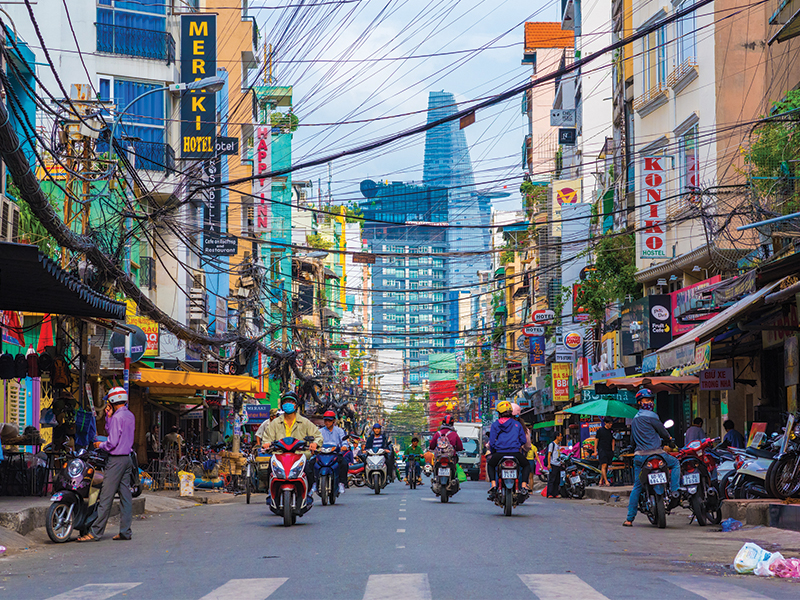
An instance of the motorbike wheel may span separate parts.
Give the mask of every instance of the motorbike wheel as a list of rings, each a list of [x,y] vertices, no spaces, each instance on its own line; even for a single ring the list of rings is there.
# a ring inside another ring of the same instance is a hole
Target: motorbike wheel
[[[142,492],[142,488],[141,485],[134,485],[132,486],[131,487],[131,494],[132,498],[136,498],[140,496]]]
[[[735,499],[735,492],[734,479],[736,472],[734,471],[727,474],[720,480],[719,484],[720,496],[724,499]]]
[[[761,484],[761,482],[752,478],[748,478],[743,480],[736,490],[736,499],[755,499],[764,498],[766,494],[765,486]]]
[[[718,492],[716,488],[712,486],[708,489],[704,507],[707,520],[710,524],[716,525],[720,523],[722,519],[721,510],[721,504]]]
[[[663,496],[656,493],[655,498],[655,504],[654,508],[656,525],[662,529],[666,527],[666,509]]]
[[[380,484],[380,477],[379,473],[374,473],[373,476],[373,487],[375,495],[379,495],[381,491]]]
[[[513,490],[506,488],[504,490],[504,516],[511,516],[513,507]]]
[[[548,478],[546,474],[539,473],[538,476],[539,480],[543,483],[547,483]]]
[[[331,505],[334,505],[336,501],[337,487],[338,487],[336,483],[332,480],[330,485],[329,488],[329,501]]]
[[[697,521],[698,525],[702,527],[707,524],[707,520],[704,505],[699,493],[697,493],[692,495],[690,499],[691,509]]]
[[[585,485],[583,483],[573,486],[571,494],[572,498],[577,499],[582,499],[585,494]]]
[[[800,454],[786,454],[777,461],[774,462],[767,474],[768,491],[771,488],[777,498],[784,500],[793,496],[800,492]],[[770,472],[773,474],[770,479]]]
[[[319,479],[318,488],[318,492],[321,498],[323,506],[327,505],[330,497],[329,491],[330,485],[330,480],[328,475],[322,475]]]
[[[440,495],[440,499],[441,503],[447,503],[449,500],[449,496],[448,491],[446,487],[442,486]]]
[[[75,513],[70,517],[69,521],[65,521],[66,516],[69,512],[70,507],[70,503],[65,501],[62,501],[51,504],[48,510],[46,521],[46,528],[49,538],[55,543],[63,543],[69,541],[74,527]]]
[[[408,478],[409,483],[409,487],[410,489],[414,489],[416,488],[417,480],[416,474],[414,471],[414,469],[410,469],[410,478]]]
[[[284,490],[282,495],[283,509],[283,514],[284,526],[287,527],[291,526],[294,522],[292,495],[292,490]]]

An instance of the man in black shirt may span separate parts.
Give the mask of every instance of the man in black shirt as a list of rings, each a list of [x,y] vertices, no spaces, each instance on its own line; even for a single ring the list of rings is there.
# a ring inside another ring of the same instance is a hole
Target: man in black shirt
[[[601,471],[601,479],[599,483],[600,486],[609,486],[611,485],[607,477],[607,470],[613,459],[613,445],[614,441],[612,432],[613,420],[611,417],[605,417],[603,425],[596,433],[597,445],[597,450]]]

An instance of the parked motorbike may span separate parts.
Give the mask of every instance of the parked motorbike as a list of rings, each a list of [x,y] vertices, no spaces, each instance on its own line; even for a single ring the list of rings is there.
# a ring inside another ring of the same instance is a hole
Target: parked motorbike
[[[49,537],[55,544],[69,541],[73,532],[77,530],[81,535],[85,535],[97,518],[98,502],[103,480],[103,473],[108,455],[102,451],[82,449],[76,451],[68,449],[57,483],[60,489],[51,496],[51,504],[48,509],[46,520],[46,529]],[[141,485],[139,477],[138,462],[135,452],[131,452],[132,472],[131,488],[132,498],[141,495]]]
[[[717,461],[710,449],[717,440],[709,438],[701,441],[694,441],[680,450],[678,457],[681,469],[681,485],[682,497],[688,501],[695,519],[700,526],[704,526],[708,523],[717,524],[721,521],[721,502],[717,487],[716,474]]]
[[[341,458],[336,446],[330,445],[325,445],[316,453],[317,492],[321,499],[323,505],[334,504],[339,494],[339,462]]]
[[[313,441],[311,437],[300,440],[289,437],[271,443],[271,471],[269,508],[275,514],[283,517],[285,528],[295,524],[298,516],[303,516],[312,506],[312,502],[308,495],[308,482],[305,472],[306,458],[303,452],[308,448],[308,442]]]
[[[434,475],[432,478],[431,488],[435,495],[439,497],[442,503],[447,503],[451,497],[459,491],[460,485],[458,478],[455,473],[456,469],[456,463],[453,456],[440,456],[435,458],[433,471]]]
[[[731,449],[736,456],[736,474],[725,484],[729,487],[726,496],[731,495],[736,499],[747,499],[768,498],[773,496],[767,489],[766,479],[767,473],[777,454],[777,450],[749,447],[745,449]]]
[[[351,486],[359,487],[363,487],[366,483],[364,478],[365,464],[360,460],[349,465],[348,470],[348,481]]]
[[[511,516],[513,508],[520,504],[521,497],[520,495],[521,483],[520,479],[521,473],[521,468],[515,456],[504,456],[500,461],[498,466],[497,473],[498,480],[494,500],[496,505],[503,508],[504,516]]]
[[[775,459],[768,469],[765,481],[767,490],[776,497],[783,500],[796,495],[800,492],[800,425],[795,414],[789,414],[787,420],[782,441]]]
[[[371,450],[365,450],[366,458],[364,477],[366,485],[372,489],[377,496],[381,491],[388,483],[388,473],[386,460],[386,456],[389,451],[385,449]]]
[[[562,466],[560,486],[559,492],[562,498],[570,498],[579,499],[584,498],[587,482],[582,465],[578,462],[574,455],[577,445],[568,448],[562,459]]]

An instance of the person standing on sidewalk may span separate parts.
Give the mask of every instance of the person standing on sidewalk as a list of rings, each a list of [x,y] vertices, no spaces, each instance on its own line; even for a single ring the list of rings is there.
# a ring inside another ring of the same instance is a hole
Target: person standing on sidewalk
[[[546,494],[548,498],[556,498],[560,487],[562,459],[561,445],[563,438],[563,433],[558,432],[555,439],[547,446],[547,456],[549,473],[548,474],[547,490]]]
[[[132,520],[132,496],[130,487],[133,467],[130,455],[133,446],[135,427],[135,417],[127,408],[128,394],[123,387],[116,387],[111,389],[106,397],[107,404],[105,410],[108,439],[103,442],[94,442],[95,447],[108,452],[109,456],[105,466],[103,485],[100,492],[97,518],[91,528],[90,532],[78,539],[79,542],[97,541],[102,538],[109,518],[114,497],[119,491],[120,501],[120,532],[112,538],[116,540],[130,540],[132,536],[131,526]]]
[[[608,469],[613,460],[614,448],[614,443],[612,430],[613,424],[613,419],[609,416],[604,417],[603,426],[596,432],[598,458],[601,471],[601,479],[599,483],[600,486],[610,486],[611,484],[608,479]]]

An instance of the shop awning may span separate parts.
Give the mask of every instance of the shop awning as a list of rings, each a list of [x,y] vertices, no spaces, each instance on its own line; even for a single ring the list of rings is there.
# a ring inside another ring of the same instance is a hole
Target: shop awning
[[[540,429],[554,427],[555,425],[555,420],[550,420],[552,421],[547,421],[536,423],[532,426],[532,429]]]
[[[259,391],[259,383],[257,379],[251,377],[209,373],[177,371],[160,369],[139,368],[132,371],[131,376],[131,382],[141,387],[170,388],[178,392],[184,392],[189,389],[218,391],[223,392],[234,392],[253,393]]]
[[[673,376],[666,376],[662,377],[632,377],[608,379],[604,382],[607,386],[611,387],[631,389],[637,389],[641,387],[646,387],[655,392],[664,391],[668,391],[674,393],[685,393],[687,390],[699,385],[699,378],[692,376],[685,376],[681,377]]]
[[[55,262],[40,252],[37,246],[0,242],[0,310],[22,311],[55,314],[79,317],[88,317],[125,320],[126,303],[115,301],[91,289],[76,277],[63,269]]]
[[[340,278],[334,271],[327,267],[324,267],[323,270],[324,277],[327,279],[340,279]]]
[[[695,344],[708,340],[749,312],[761,304],[766,296],[781,285],[783,279],[772,283],[745,297],[713,317],[705,321],[690,332],[666,345],[658,350],[659,369],[665,370],[685,366],[695,360]]]

